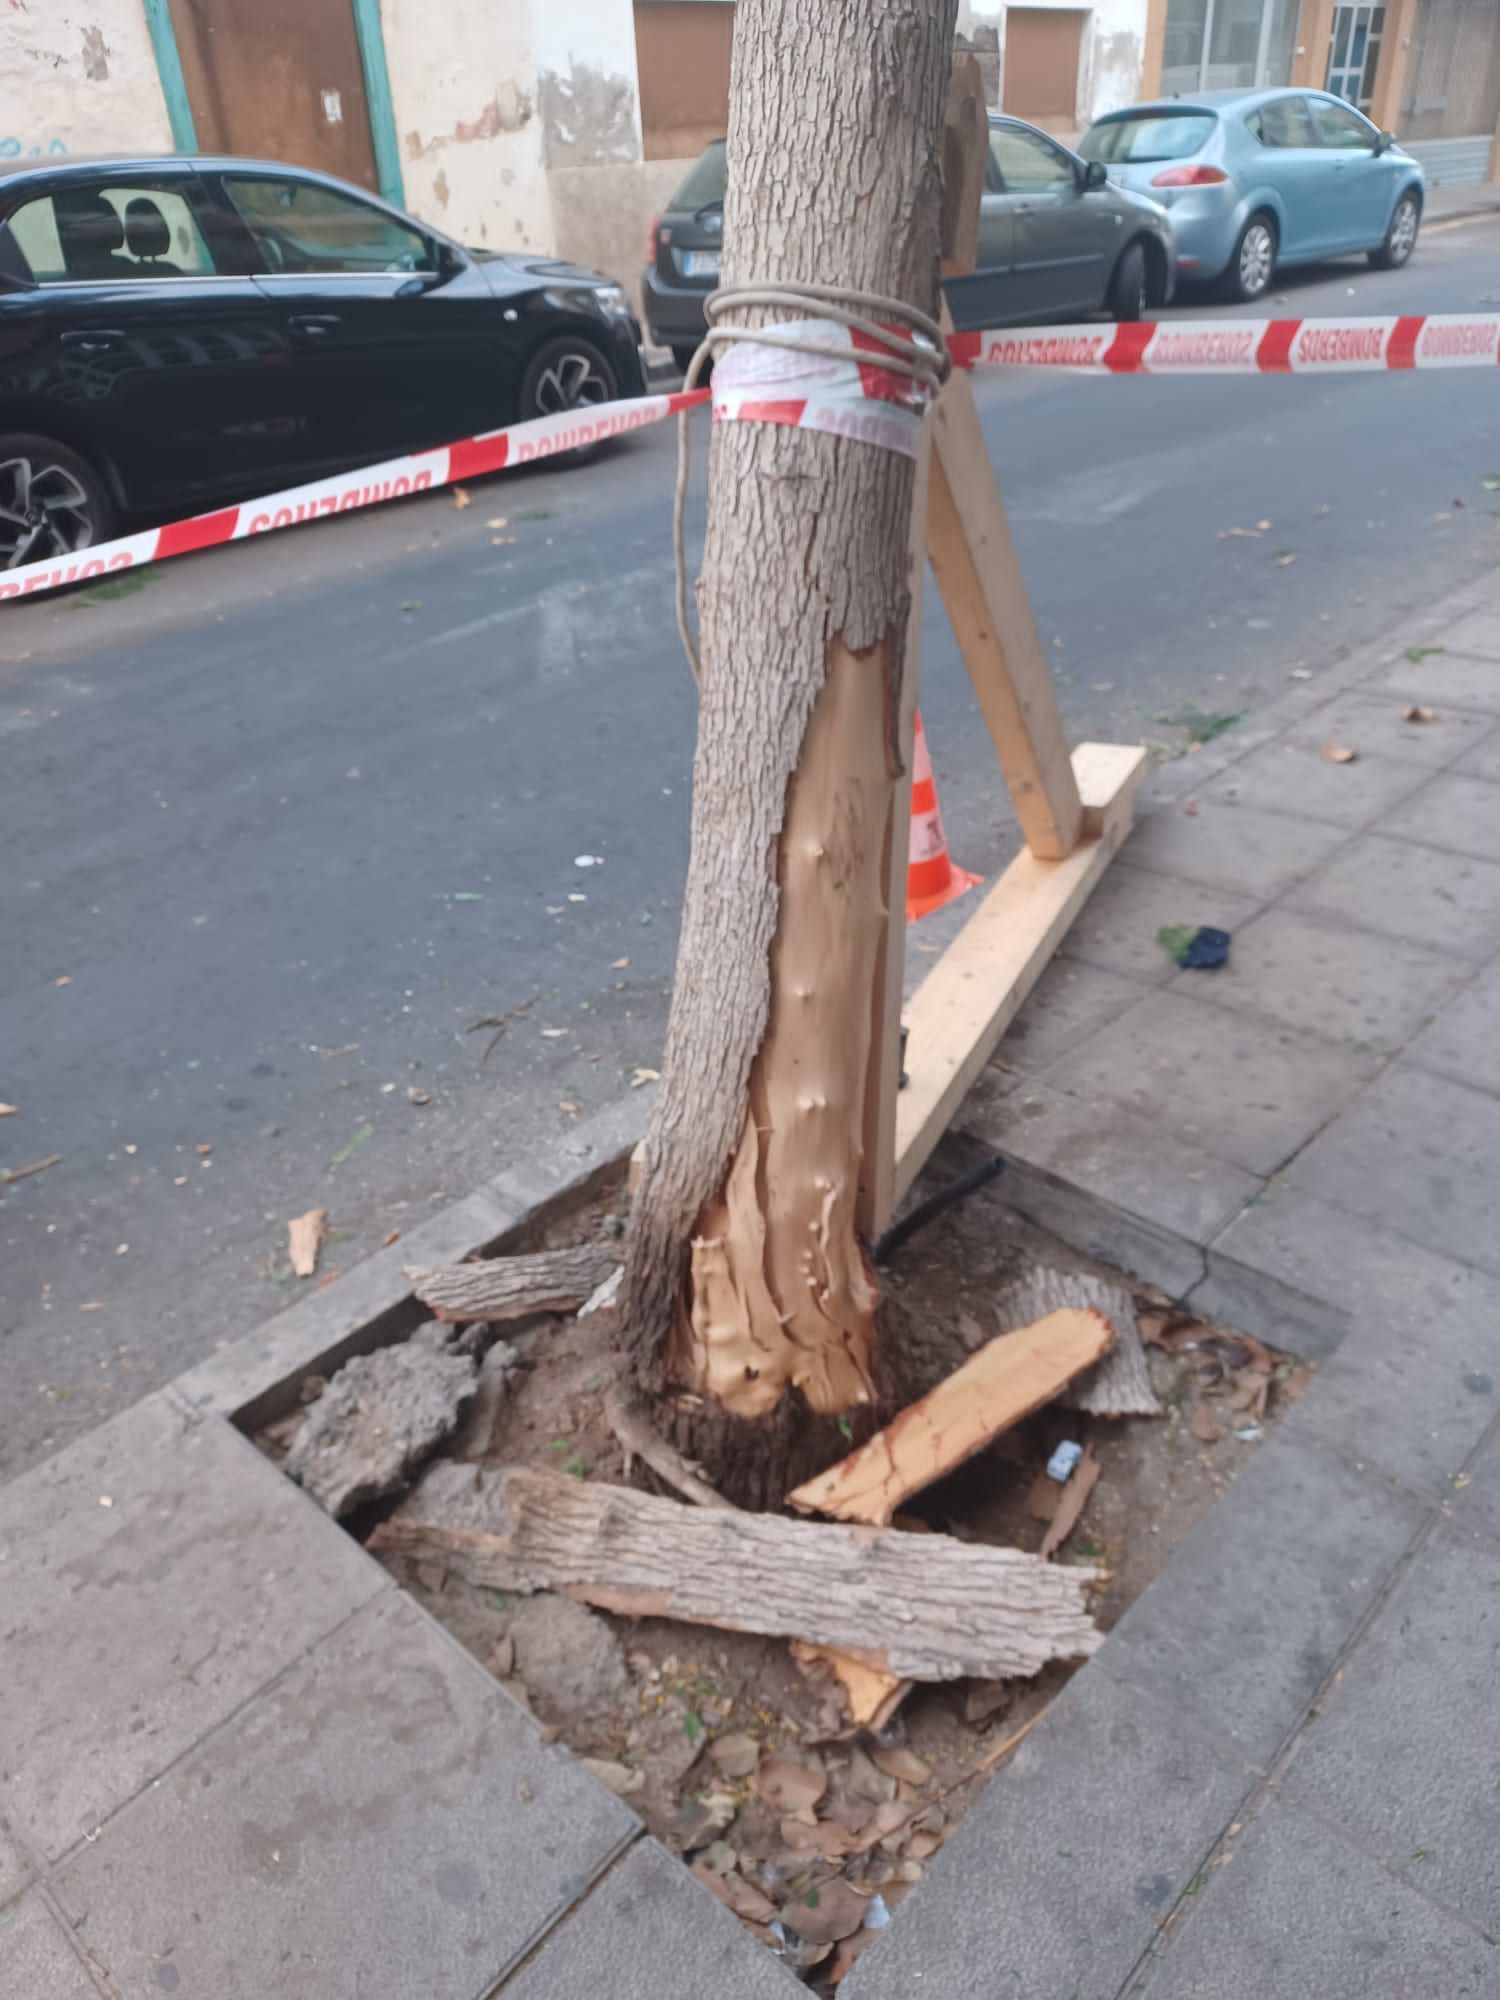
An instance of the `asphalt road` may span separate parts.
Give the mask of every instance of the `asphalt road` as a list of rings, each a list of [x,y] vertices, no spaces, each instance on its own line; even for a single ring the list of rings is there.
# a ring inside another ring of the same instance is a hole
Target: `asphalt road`
[[[0,611],[0,1103],[0,1167],[60,1153],[61,1163],[0,1193],[0,1478],[291,1302],[285,1220],[322,1205],[335,1232],[322,1268],[338,1272],[563,1125],[611,1100],[658,1059],[685,856],[694,702],[673,626],[668,541],[673,437],[663,426],[583,471],[536,469],[477,485],[463,510],[446,493],[169,564],[127,598],[37,601]],[[1497,559],[1497,385],[1481,372],[1166,381],[983,376],[979,404],[1073,733],[1183,744],[1182,716],[1238,714],[1282,690],[1293,667],[1317,670]],[[922,703],[953,849],[970,868],[1002,866],[1014,840],[990,751],[935,592],[927,605]],[[1312,313],[1487,309],[1500,299],[1500,217],[1433,230],[1407,272],[1380,276],[1351,263],[1286,281],[1270,310]],[[489,1056],[475,1020],[516,1011]]]

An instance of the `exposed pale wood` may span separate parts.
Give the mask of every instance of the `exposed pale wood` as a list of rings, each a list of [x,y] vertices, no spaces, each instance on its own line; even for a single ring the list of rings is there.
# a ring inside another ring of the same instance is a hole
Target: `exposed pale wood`
[[[1101,1467],[1090,1444],[1064,1485],[1059,1503],[1042,1541],[1038,1554],[1043,1559],[1048,1561],[1076,1527],[1089,1497],[1100,1476]]]
[[[1029,1326],[994,1337],[933,1391],[906,1409],[856,1451],[786,1496],[791,1507],[855,1522],[886,1526],[907,1498],[955,1470],[995,1438],[1059,1394],[1076,1376],[1102,1359],[1115,1337],[1111,1322],[1094,1309],[1056,1311]]]
[[[666,1617],[728,1629],[803,1639],[860,1654],[885,1671],[919,1681],[1030,1676],[1051,1660],[1088,1656],[1101,1640],[1086,1608],[1086,1592],[1101,1574],[1089,1565],[1053,1566],[1025,1553],[945,1537],[701,1509],[621,1488],[597,1486],[540,1468],[476,1471],[471,1467],[439,1467],[372,1538],[371,1547],[440,1558],[472,1583],[508,1591],[560,1590],[621,1615]]]
[[[326,1210],[316,1207],[288,1221],[288,1253],[293,1274],[298,1277],[311,1277],[316,1271],[322,1241],[326,1233]]]
[[[590,1244],[523,1255],[473,1261],[450,1267],[408,1267],[404,1273],[417,1297],[441,1320],[452,1322],[509,1320],[540,1312],[569,1312],[580,1306],[619,1267],[618,1247],[604,1244]]]
[[[1072,852],[1081,834],[1081,809],[1064,728],[966,371],[954,370],[935,409],[933,471],[928,511],[928,551],[953,630],[971,678],[1028,847],[1039,858],[1060,859]]]
[[[912,1684],[861,1657],[834,1647],[817,1645],[801,1640],[792,1640],[790,1651],[799,1665],[822,1665],[834,1675],[842,1687],[851,1723],[859,1727],[877,1730],[884,1729]]]
[[[1162,1407],[1153,1389],[1131,1295],[1125,1285],[1085,1272],[1070,1272],[1039,1264],[1030,1268],[1024,1278],[1004,1290],[995,1302],[995,1324],[1002,1333],[1064,1308],[1093,1307],[1106,1314],[1118,1336],[1104,1359],[1070,1384],[1058,1400],[1065,1406],[1096,1415],[1112,1417],[1162,1415]]]
[[[1146,769],[1146,751],[1137,747],[1083,745],[1073,754],[1086,816],[1102,830],[1061,862],[1041,861],[1025,850],[1015,858],[922,985],[908,1008],[907,1082],[897,1105],[895,1196],[899,1201],[949,1124],[958,1106],[1128,832],[1133,797]]]

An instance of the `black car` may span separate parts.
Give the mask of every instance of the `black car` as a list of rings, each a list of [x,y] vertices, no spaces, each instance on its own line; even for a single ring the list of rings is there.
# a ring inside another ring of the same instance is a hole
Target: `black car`
[[[1035,126],[1004,114],[991,114],[975,271],[944,287],[954,323],[959,329],[1000,326],[1103,311],[1120,320],[1135,320],[1171,299],[1175,283],[1176,250],[1171,221],[1162,206],[1148,196],[1110,185],[1104,166],[1086,162]],[[652,336],[685,370],[705,331],[704,302],[719,283],[726,174],[725,142],[719,139],[705,149],[650,232],[649,261],[643,277],[644,312]]]
[[[204,157],[21,161],[0,166],[0,568],[70,552],[107,538],[124,519],[188,512],[441,444],[516,420],[644,392],[639,331],[622,287],[563,261],[469,251],[366,193],[317,172],[264,162]]]

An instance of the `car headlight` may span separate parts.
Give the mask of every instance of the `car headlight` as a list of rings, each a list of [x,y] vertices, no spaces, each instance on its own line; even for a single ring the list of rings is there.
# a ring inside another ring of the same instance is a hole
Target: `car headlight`
[[[601,310],[607,315],[624,319],[631,318],[631,307],[626,293],[622,287],[616,284],[593,286],[592,292]]]

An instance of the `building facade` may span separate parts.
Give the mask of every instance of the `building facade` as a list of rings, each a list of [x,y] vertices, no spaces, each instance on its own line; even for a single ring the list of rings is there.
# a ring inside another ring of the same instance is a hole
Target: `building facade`
[[[224,151],[276,157],[324,168],[377,190],[466,243],[499,250],[560,251],[636,283],[649,224],[704,144],[726,128],[735,0],[10,0],[0,22],[0,158],[98,151]],[[1100,114],[1146,97],[1289,82],[1333,88],[1417,146],[1438,182],[1500,175],[1500,0],[1093,0],[959,0],[958,42],[976,52],[992,103],[1070,137]]]

